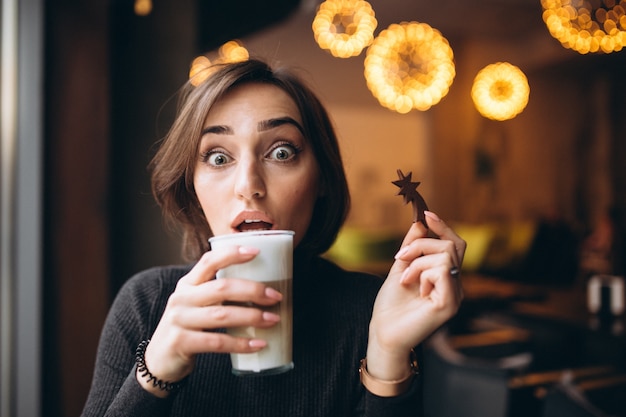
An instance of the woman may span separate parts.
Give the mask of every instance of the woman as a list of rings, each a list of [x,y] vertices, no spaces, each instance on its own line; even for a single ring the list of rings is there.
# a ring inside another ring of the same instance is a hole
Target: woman
[[[325,110],[309,89],[287,71],[275,70],[258,60],[219,66],[207,80],[184,94],[179,114],[152,163],[153,192],[167,216],[183,224],[185,249],[196,264],[156,268],[140,273],[125,284],[113,304],[102,333],[91,391],[82,415],[87,416],[404,416],[421,414],[420,379],[415,372],[413,348],[456,313],[462,298],[461,285],[453,274],[462,263],[466,243],[432,212],[425,213],[429,229],[440,238],[427,238],[427,229],[417,221],[409,229],[387,279],[342,270],[319,256],[330,247],[346,217],[349,204],[348,191],[336,137]],[[286,229],[294,231],[294,370],[278,375],[252,378],[232,375],[228,352],[249,353],[265,348],[265,340],[229,337],[223,329],[235,326],[270,327],[280,318],[259,308],[243,307],[226,302],[249,302],[263,307],[278,303],[283,295],[260,283],[236,279],[214,280],[217,269],[251,260],[259,250],[243,246],[229,251],[209,251],[208,237],[254,229]]]

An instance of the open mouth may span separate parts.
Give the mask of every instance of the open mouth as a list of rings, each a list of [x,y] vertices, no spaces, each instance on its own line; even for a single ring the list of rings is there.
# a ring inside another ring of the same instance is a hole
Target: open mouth
[[[250,231],[267,230],[271,229],[273,225],[269,223],[259,220],[251,219],[246,219],[236,227],[241,232]]]

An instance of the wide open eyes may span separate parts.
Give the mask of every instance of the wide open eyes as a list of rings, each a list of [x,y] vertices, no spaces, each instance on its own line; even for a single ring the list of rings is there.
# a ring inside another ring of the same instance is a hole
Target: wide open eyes
[[[212,166],[221,166],[230,163],[233,159],[223,151],[219,150],[211,150],[202,154],[202,161]]]
[[[296,157],[300,150],[298,147],[290,143],[281,143],[273,147],[267,155],[266,158],[275,160],[281,162],[286,162],[291,160]]]

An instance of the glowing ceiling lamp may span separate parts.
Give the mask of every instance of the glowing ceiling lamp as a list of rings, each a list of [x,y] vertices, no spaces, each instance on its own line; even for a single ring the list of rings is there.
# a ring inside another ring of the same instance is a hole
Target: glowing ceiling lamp
[[[453,52],[448,42],[439,31],[424,23],[412,22],[405,22],[398,24],[393,24],[379,34],[367,51],[365,62],[365,75],[367,86],[382,106],[401,113],[407,113],[413,109],[424,111],[436,104],[446,95],[455,76],[455,68],[453,60]]]
[[[212,62],[208,57],[204,55],[196,57],[192,62],[189,73],[190,83],[195,86],[200,84],[207,79],[214,69],[213,65],[222,63],[237,62],[245,61],[249,59],[249,51],[244,47],[240,41],[236,40],[232,40],[222,45],[218,51],[218,57]]]
[[[136,15],[141,16],[146,16],[151,13],[153,7],[152,0],[135,0],[134,5],[134,10]]]
[[[359,55],[365,47],[369,46],[373,40],[373,34],[377,24],[374,11],[369,3],[363,0],[326,0],[320,5],[312,24],[315,40],[322,49],[327,50],[335,57],[346,58]]]
[[[608,53],[619,51],[626,45],[626,0],[541,0],[543,10],[543,19],[551,35],[558,40],[566,48],[575,50],[582,54],[599,52]]]
[[[503,62],[499,62],[487,66],[480,71],[475,78],[472,88],[471,93],[472,98],[477,109],[484,117],[495,120],[501,121],[510,119],[521,113],[528,103],[530,90],[526,77],[522,71],[517,67],[509,63]]]

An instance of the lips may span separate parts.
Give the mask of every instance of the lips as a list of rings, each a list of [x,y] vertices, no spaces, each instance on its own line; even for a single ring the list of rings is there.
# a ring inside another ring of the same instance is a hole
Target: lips
[[[264,213],[259,211],[243,211],[235,218],[231,224],[232,228],[240,232],[248,231],[267,230],[272,229],[274,223],[272,219]]]

